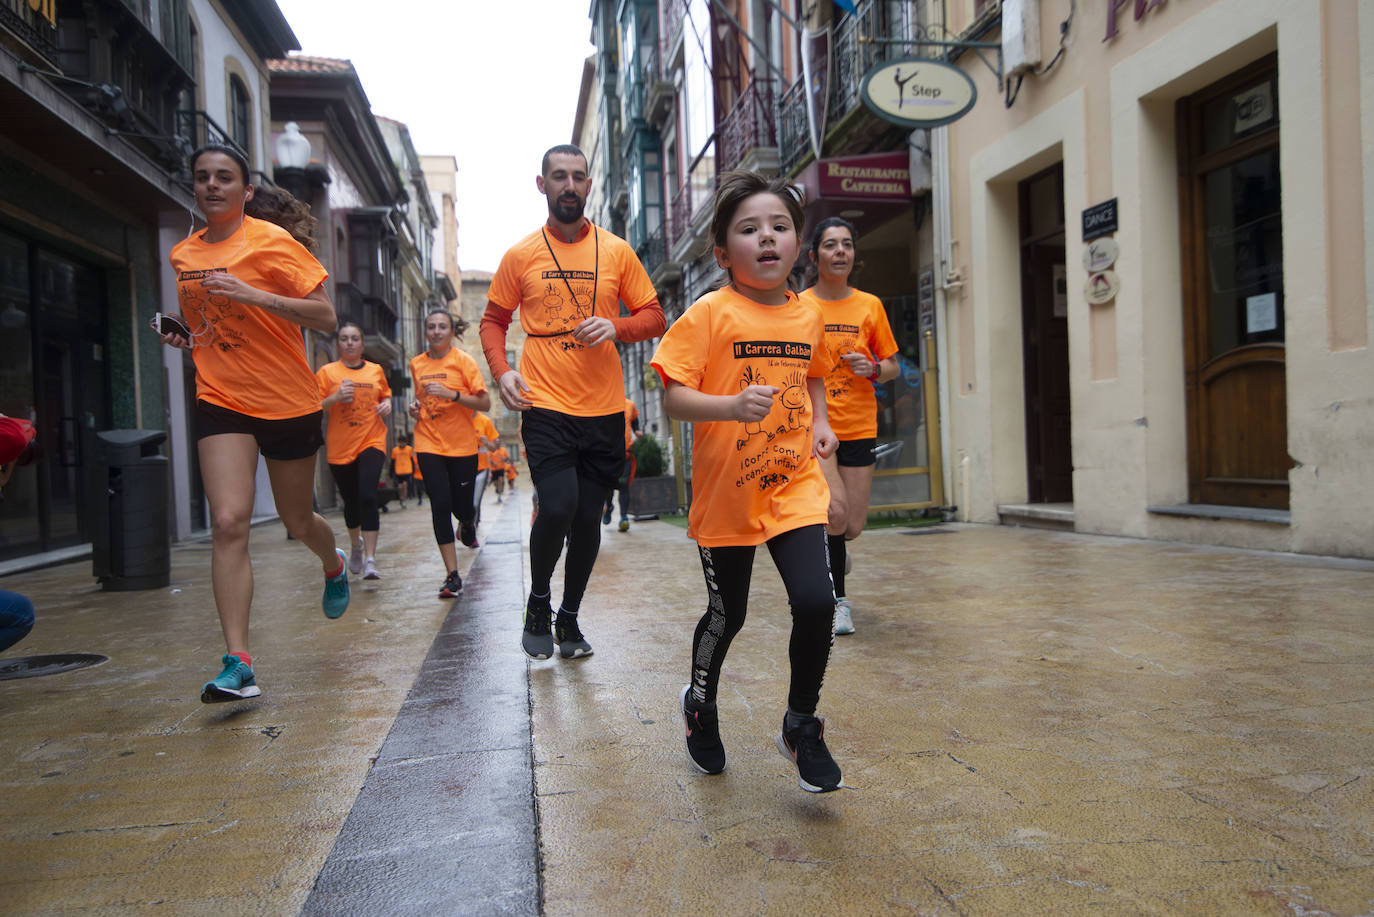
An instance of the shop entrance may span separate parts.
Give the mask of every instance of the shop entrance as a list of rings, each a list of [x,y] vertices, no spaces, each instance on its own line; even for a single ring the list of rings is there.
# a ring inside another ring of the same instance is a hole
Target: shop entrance
[[[1190,502],[1281,509],[1289,508],[1288,472],[1292,465],[1287,449],[1285,335],[1277,66],[1272,56],[1177,104],[1181,157],[1182,255]]]
[[[1063,177],[1061,162],[1021,182],[1018,187],[1028,499],[1032,503],[1071,503],[1073,499],[1066,272]]]
[[[89,540],[82,443],[84,430],[109,428],[104,281],[102,272],[8,233],[0,234],[0,413],[34,419],[43,458],[29,466],[15,470],[0,503],[0,560],[80,544]]]

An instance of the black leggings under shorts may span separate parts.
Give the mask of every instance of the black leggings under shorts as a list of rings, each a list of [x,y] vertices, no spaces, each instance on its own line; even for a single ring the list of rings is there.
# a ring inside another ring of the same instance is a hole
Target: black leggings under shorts
[[[379,531],[379,519],[378,484],[385,458],[378,448],[367,448],[350,463],[328,465],[343,499],[345,524],[348,529],[359,529],[370,532]]]
[[[197,440],[220,434],[246,434],[254,437],[261,453],[266,459],[283,461],[296,460],[314,455],[324,443],[322,426],[323,412],[319,411],[294,418],[280,419],[263,419],[240,413],[198,399],[194,416],[195,436]]]
[[[421,469],[429,498],[433,529],[437,545],[453,544],[455,540],[453,526],[449,516],[456,517],[461,524],[473,525],[475,513],[473,498],[475,477],[477,470],[477,455],[459,456],[447,456],[429,453],[417,453],[416,459]]]

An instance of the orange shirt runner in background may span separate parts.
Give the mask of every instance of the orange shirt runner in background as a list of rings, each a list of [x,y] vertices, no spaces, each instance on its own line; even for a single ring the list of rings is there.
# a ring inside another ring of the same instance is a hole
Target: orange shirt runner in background
[[[474,426],[479,439],[478,464],[477,468],[479,472],[490,467],[489,453],[500,438],[494,424],[488,415],[478,411],[474,416]],[[480,442],[482,437],[486,438],[490,445],[484,445]]]
[[[726,288],[704,295],[679,318],[663,337],[651,363],[661,377],[710,395],[733,395],[753,384],[780,388],[767,417],[761,422],[698,422],[694,424],[693,491],[688,534],[703,547],[758,545],[781,533],[812,524],[826,524],[830,492],[813,451],[812,428],[813,411],[806,387],[807,377],[822,377],[832,368],[819,310],[789,294],[785,305],[765,306]]]
[[[179,306],[192,332],[193,358],[196,368],[197,399],[258,419],[283,419],[305,416],[321,410],[318,386],[307,360],[301,326],[271,313],[204,290],[200,283],[209,273],[226,270],[250,286],[302,299],[329,277],[322,265],[281,226],[245,215],[241,229],[223,242],[206,243],[202,231],[176,244],[168,257],[177,276]]]
[[[438,382],[451,390],[467,394],[478,394],[486,391],[485,381],[474,359],[456,347],[452,347],[443,358],[433,359],[426,350],[412,358],[409,365],[415,391],[420,404],[420,417],[414,429],[413,439],[416,452],[455,457],[473,455],[478,452],[478,440],[473,418],[475,412],[450,399],[426,394],[426,383]]]
[[[624,410],[625,412],[625,441],[627,454],[628,454],[634,441],[633,424],[639,417],[637,408],[632,399],[626,398]]]
[[[489,289],[490,304],[481,327],[482,345],[496,381],[510,368],[505,356],[505,332],[517,308],[526,334],[519,371],[530,391],[527,397],[534,406],[576,416],[595,417],[620,412],[624,398],[624,382],[616,344],[610,340],[589,348],[573,339],[570,332],[593,314],[613,320],[619,341],[647,340],[662,331],[665,324],[654,287],[633,250],[624,240],[587,222],[577,241],[570,243],[545,225],[519,242],[504,255]],[[631,318],[619,317],[620,301],[630,309]]]
[[[390,457],[394,465],[394,473],[399,476],[414,474],[414,449],[408,445],[396,445],[391,451]]]
[[[377,413],[377,406],[392,396],[385,373],[380,365],[366,360],[359,369],[350,369],[341,361],[335,361],[320,368],[316,374],[321,399],[326,398],[338,390],[345,378],[353,381],[353,401],[338,401],[328,409],[327,460],[329,464],[342,465],[352,463],[365,449],[374,448],[384,453],[387,431],[385,422]]]
[[[847,298],[835,301],[820,299],[811,288],[800,294],[800,300],[816,305],[820,309],[825,326],[826,342],[835,364],[826,379],[827,406],[830,424],[837,438],[844,441],[875,438],[877,434],[877,401],[875,387],[871,380],[855,376],[841,355],[855,351],[863,353],[875,364],[896,354],[898,350],[881,300],[871,294],[853,289]]]

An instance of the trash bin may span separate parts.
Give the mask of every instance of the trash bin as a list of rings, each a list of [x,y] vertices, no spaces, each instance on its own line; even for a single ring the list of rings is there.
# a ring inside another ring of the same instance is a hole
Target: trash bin
[[[167,587],[170,577],[170,541],[168,507],[169,483],[168,459],[157,452],[168,435],[162,430],[112,430],[95,433],[92,467],[92,541],[93,574],[107,591],[123,591]]]

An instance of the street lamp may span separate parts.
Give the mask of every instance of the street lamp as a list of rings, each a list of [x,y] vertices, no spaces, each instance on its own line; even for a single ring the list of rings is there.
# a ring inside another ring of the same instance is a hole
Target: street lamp
[[[308,204],[307,193],[306,169],[311,159],[311,143],[302,133],[297,122],[289,121],[284,126],[283,131],[276,140],[275,149],[277,165],[274,171],[274,180],[298,199]]]

